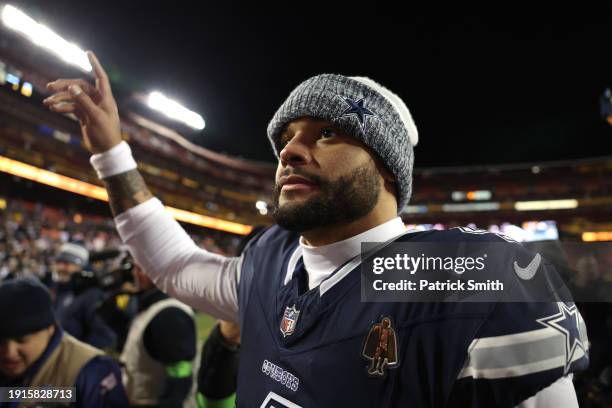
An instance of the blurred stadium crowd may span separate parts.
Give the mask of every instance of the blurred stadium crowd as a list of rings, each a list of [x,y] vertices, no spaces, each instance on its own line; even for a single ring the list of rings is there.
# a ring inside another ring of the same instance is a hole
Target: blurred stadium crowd
[[[38,203],[2,199],[0,215],[0,283],[34,280],[48,287],[57,326],[77,339],[102,350],[120,361],[132,323],[142,310],[143,299],[154,304],[166,299],[150,282],[143,282],[143,274],[139,278],[129,255],[122,247],[111,218],[77,213],[69,214],[62,209]],[[181,348],[181,342],[174,339],[182,339],[183,358],[191,364],[188,379],[173,395],[169,386],[163,385],[164,397],[155,401],[155,406],[228,406],[232,406],[237,364],[236,346],[228,348],[223,346],[220,328],[211,318],[203,315],[170,315],[167,310],[163,320],[157,320],[162,332],[155,333],[156,346],[176,350]],[[190,236],[199,246],[212,252],[224,255],[236,254],[243,239],[211,231],[201,232]],[[0,386],[7,386],[3,377],[10,355],[1,339],[6,328],[0,331]],[[7,307],[8,299],[0,299],[3,319],[8,312],[23,320],[34,319],[36,311],[24,312]],[[127,406],[127,401],[115,400],[90,401],[82,406]],[[39,294],[30,293],[24,301],[36,303]],[[195,371],[200,365],[201,358],[207,363],[208,370]],[[185,326],[177,326],[172,322],[187,317]],[[203,396],[213,396],[208,405]],[[206,338],[213,338],[201,349]],[[162,343],[165,335],[170,343]],[[225,370],[229,371],[225,377],[221,374]],[[160,380],[167,376],[162,372]],[[197,393],[196,384],[201,390]]]
[[[61,209],[45,205],[40,202],[32,203],[20,200],[5,201],[0,202],[2,209],[0,216],[0,279],[21,275],[32,275],[47,282],[51,280],[53,261],[61,245],[67,242],[80,242],[92,255],[91,270],[98,275],[117,267],[122,245],[111,218],[77,213],[70,214]],[[241,239],[229,236],[222,237],[216,231],[210,231],[205,234],[191,234],[192,239],[201,247],[218,254],[229,255],[234,253]],[[216,235],[219,243],[214,239]]]

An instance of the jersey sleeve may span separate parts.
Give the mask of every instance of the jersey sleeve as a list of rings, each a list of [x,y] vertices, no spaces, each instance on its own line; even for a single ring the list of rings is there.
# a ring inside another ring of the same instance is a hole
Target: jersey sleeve
[[[518,291],[513,295],[512,301],[499,301],[484,321],[469,345],[465,362],[457,377],[449,399],[450,406],[473,407],[514,407],[530,400],[528,407],[542,407],[541,401],[547,400],[550,389],[562,389],[552,384],[565,384],[563,390],[568,390],[565,378],[588,367],[588,341],[585,323],[568,293],[561,293],[564,287],[554,264],[545,260],[537,271],[538,275],[546,278],[546,296],[533,296],[531,280],[516,279]],[[514,260],[520,260],[519,264],[526,265],[536,256],[521,245],[503,236],[464,228],[456,230],[455,234],[461,234],[461,238],[486,242],[494,242],[503,239],[511,244],[502,255],[505,267],[500,268],[507,274],[518,274],[511,266]],[[569,392],[567,399],[575,398],[575,392]],[[532,299],[550,300],[536,302]]]
[[[575,304],[567,302],[555,303],[498,303],[492,314],[484,323],[469,347],[466,361],[455,382],[450,401],[464,401],[462,406],[473,407],[495,406],[500,407],[514,407],[571,373],[585,369],[588,365],[588,341],[584,322]]]

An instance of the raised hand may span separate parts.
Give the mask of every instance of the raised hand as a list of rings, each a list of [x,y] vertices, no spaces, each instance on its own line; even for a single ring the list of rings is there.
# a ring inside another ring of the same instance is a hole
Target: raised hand
[[[96,79],[94,86],[82,79],[59,79],[47,84],[47,88],[54,93],[42,102],[51,110],[60,113],[74,113],[79,119],[86,148],[92,153],[100,153],[108,150],[121,142],[120,125],[118,110],[112,92],[109,80],[107,75],[93,52],[88,51],[87,55],[93,68]]]

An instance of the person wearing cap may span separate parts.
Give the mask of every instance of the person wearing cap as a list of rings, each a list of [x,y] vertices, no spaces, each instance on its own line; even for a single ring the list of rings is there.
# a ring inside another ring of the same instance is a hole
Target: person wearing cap
[[[100,350],[78,340],[64,331],[55,319],[50,293],[40,282],[30,278],[18,278],[4,281],[0,286],[0,387],[75,387],[75,401],[68,406],[93,408],[114,407],[129,407],[121,381],[121,375],[119,365]],[[17,402],[0,402],[0,408],[10,408],[20,406]]]
[[[279,160],[276,173],[274,225],[257,237],[239,259],[219,256],[198,248],[148,189],[125,142],[121,140],[119,115],[107,75],[91,51],[89,58],[97,79],[95,87],[80,79],[61,79],[47,84],[53,94],[43,102],[56,112],[77,114],[85,142],[92,154],[90,161],[107,188],[118,231],[137,261],[160,289],[196,309],[241,324],[241,346],[236,406],[329,407],[390,407],[403,406],[426,407],[577,407],[571,373],[586,368],[588,361],[584,326],[573,304],[550,303],[456,302],[437,303],[361,302],[360,252],[362,242],[445,242],[457,247],[464,243],[507,242],[495,234],[461,228],[443,231],[407,232],[399,215],[411,198],[414,151],[419,136],[409,110],[399,96],[371,79],[324,73],[305,80],[293,90],[274,115],[268,127],[268,137]],[[517,244],[507,256],[529,255]],[[571,315],[574,325],[554,325]]]
[[[89,251],[84,247],[76,243],[65,243],[60,247],[55,259],[53,272],[54,284],[52,288],[55,298],[54,302],[56,315],[64,330],[76,338],[95,347],[103,349],[113,349],[117,340],[116,334],[97,312],[97,307],[105,298],[104,291],[98,287],[95,275],[91,272],[86,270],[89,260]]]

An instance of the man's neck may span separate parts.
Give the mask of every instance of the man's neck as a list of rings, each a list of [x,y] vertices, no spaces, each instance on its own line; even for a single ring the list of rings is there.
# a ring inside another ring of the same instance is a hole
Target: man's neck
[[[328,225],[307,231],[302,234],[304,242],[307,245],[316,247],[326,245],[345,240],[352,237],[369,230],[390,220],[398,216],[394,213],[387,212],[385,213],[371,213],[367,216],[349,223]]]

